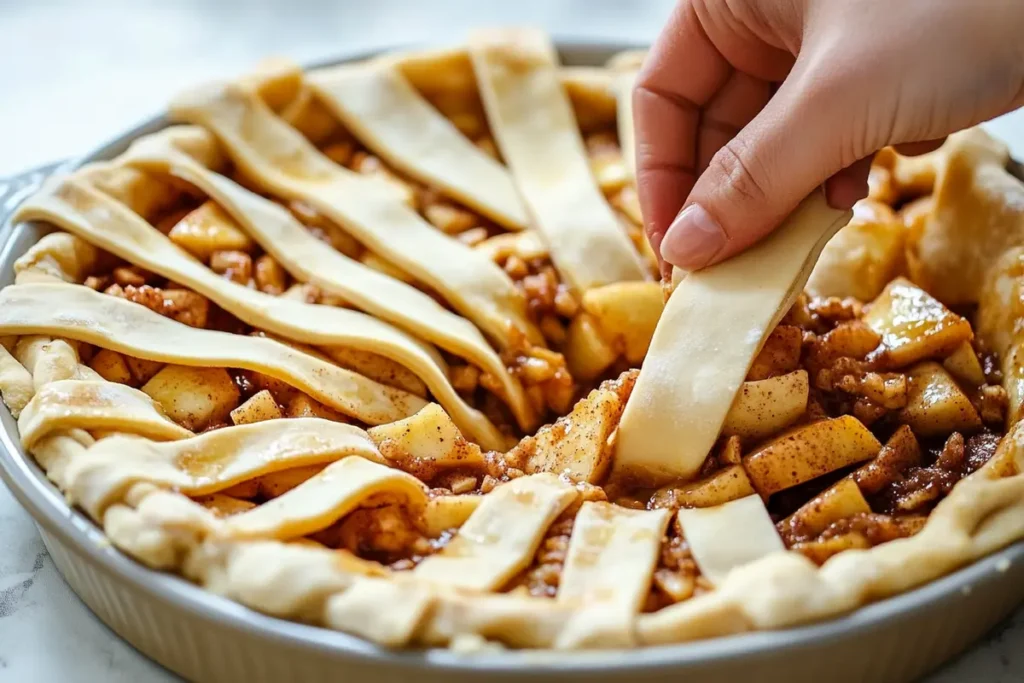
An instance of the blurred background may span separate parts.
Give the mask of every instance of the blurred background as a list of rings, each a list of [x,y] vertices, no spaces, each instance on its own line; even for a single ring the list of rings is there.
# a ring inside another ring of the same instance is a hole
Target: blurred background
[[[264,56],[277,53],[305,62],[327,59],[362,49],[414,43],[456,43],[472,25],[514,23],[540,25],[558,37],[609,38],[639,44],[650,43],[669,12],[675,0],[0,0],[0,173],[2,177],[40,164],[81,154],[146,117],[159,112],[172,94],[198,81],[236,75]],[[1018,158],[1024,156],[1024,113],[996,122],[996,132],[1009,140]]]
[[[2,177],[36,165],[81,153],[159,110],[175,92],[198,81],[236,75],[266,55],[282,54],[307,63],[364,49],[414,43],[458,43],[471,26],[514,23],[538,25],[561,37],[613,38],[639,44],[650,43],[675,1],[671,0],[0,0],[0,171]]]

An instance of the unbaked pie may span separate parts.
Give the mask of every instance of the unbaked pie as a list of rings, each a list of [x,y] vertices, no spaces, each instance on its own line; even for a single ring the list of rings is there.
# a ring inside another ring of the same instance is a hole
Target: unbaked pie
[[[175,99],[168,115],[177,124],[138,139],[118,157],[51,180],[15,216],[53,228],[16,262],[16,283],[0,291],[0,392],[18,422],[21,441],[54,483],[128,555],[262,612],[354,633],[386,646],[629,647],[783,627],[836,615],[920,585],[1024,537],[1024,433],[1017,423],[1024,401],[1024,185],[1009,173],[1006,147],[977,129],[953,136],[938,152],[909,160],[885,149],[874,162],[870,195],[850,219],[813,195],[771,238],[723,264],[661,284],[642,230],[633,182],[629,90],[642,54],[620,54],[604,68],[561,68],[549,38],[532,29],[475,31],[465,48],[388,56],[306,72],[285,61],[268,62],[237,81],[198,88]]]

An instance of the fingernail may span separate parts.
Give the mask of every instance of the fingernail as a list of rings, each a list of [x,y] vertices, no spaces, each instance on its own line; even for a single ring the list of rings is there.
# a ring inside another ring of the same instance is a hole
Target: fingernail
[[[674,220],[667,231],[660,246],[660,252],[663,259],[678,267],[688,270],[694,270],[704,267],[725,247],[727,240],[726,234],[712,216],[700,204],[692,204],[682,211]]]

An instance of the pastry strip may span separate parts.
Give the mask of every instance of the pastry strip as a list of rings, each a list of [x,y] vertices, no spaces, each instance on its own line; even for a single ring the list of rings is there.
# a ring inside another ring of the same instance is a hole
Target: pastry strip
[[[527,317],[525,301],[503,270],[480,253],[438,231],[411,209],[383,192],[367,179],[333,163],[252,94],[230,84],[192,92],[171,105],[172,116],[202,125],[214,132],[240,168],[267,191],[306,202],[344,228],[367,247],[444,296],[454,308],[475,323],[504,348],[513,345],[521,335],[538,344],[543,338]]]
[[[385,462],[363,430],[353,426],[315,418],[297,418],[286,420],[273,420],[233,427],[227,427],[178,441],[156,442],[120,437],[111,437],[98,441],[72,463],[67,471],[68,493],[97,520],[103,508],[133,484],[142,482],[196,496],[214,493],[265,474],[298,467],[333,462],[349,456],[358,456],[365,461]]]
[[[348,457],[329,466],[295,488],[249,511],[233,516],[226,521],[221,533],[236,538],[268,538],[283,540],[304,536],[326,528],[355,509],[364,501],[372,496],[383,494],[393,496],[414,508],[422,509],[426,502],[426,487],[412,475],[360,457]]]
[[[426,404],[424,400],[406,392],[386,386],[268,339],[193,328],[176,322],[137,304],[76,285],[64,284],[32,284],[7,287],[0,291],[0,334],[50,334],[86,342],[137,358],[190,366],[237,368],[257,371],[288,383],[331,407],[368,424],[388,423],[412,415]]]
[[[434,108],[392,67],[384,63],[373,61],[367,63],[339,66],[312,72],[306,80],[329,110],[362,142],[396,169],[429,186],[433,187],[511,230],[519,230],[526,226],[528,218],[511,177],[506,169],[463,136],[453,124]]]
[[[639,69],[639,61],[629,61],[635,59],[642,61],[642,57],[628,53],[622,53],[623,63],[618,69],[613,71],[614,86],[616,91],[617,113],[616,119],[619,142],[630,179],[635,183],[636,177],[636,156],[632,93]]]
[[[24,203],[17,213],[17,220],[46,220],[122,258],[190,287],[249,324],[290,339],[309,344],[351,347],[379,354],[408,368],[420,378],[463,430],[488,448],[500,448],[503,443],[500,433],[483,414],[468,406],[449,383],[443,362],[433,350],[386,323],[365,314],[341,308],[315,305],[267,295],[218,276],[187,255],[166,237],[123,204],[91,187],[82,180],[73,177],[51,185]]]
[[[582,506],[574,522],[557,598],[561,602],[578,606],[610,605],[630,613],[638,612],[646,599],[670,514],[669,510],[633,510],[603,502],[586,502]]]
[[[578,495],[574,487],[552,474],[538,474],[519,478],[499,486],[486,496],[449,544],[439,553],[426,558],[412,571],[417,578],[438,583],[483,591],[496,590],[530,563],[549,526]]]
[[[63,380],[47,384],[36,394],[23,411],[18,423],[23,447],[31,450],[36,442],[54,432],[61,432],[76,428],[130,433],[156,440],[189,438],[193,434],[170,420],[148,395],[126,385],[104,381]]]
[[[477,79],[466,47],[445,48],[386,54],[374,59],[394,66],[418,91],[430,100],[456,98],[472,101],[477,97]],[[616,99],[612,75],[609,69],[595,66],[563,66],[558,71],[558,79],[571,101],[582,129],[594,130],[614,125],[616,118]]]
[[[427,615],[436,598],[435,591],[415,581],[403,581],[397,577],[387,580],[369,578],[358,580],[347,590],[330,598],[326,603],[325,620],[330,627],[355,634],[386,646],[400,646],[410,641],[419,625]]]
[[[571,106],[557,76],[557,56],[548,38],[539,32],[525,30],[477,31],[470,38],[470,51],[492,130],[537,227],[549,246],[553,261],[566,283],[580,293],[597,286],[625,280],[644,280],[647,276],[642,261],[603,196],[592,175]]]
[[[4,402],[10,410],[13,417],[18,418],[21,412],[29,402],[35,393],[34,383],[31,374],[11,354],[8,349],[0,345],[0,392]]]
[[[748,250],[720,264],[690,274],[679,283],[666,306],[619,426],[615,471],[659,483],[668,479],[689,479],[697,473],[711,449],[752,362],[766,338],[789,309],[805,283],[824,244],[849,220],[850,213],[831,209],[820,191],[807,198],[776,232]]]
[[[205,582],[212,580],[215,589],[265,613],[281,616],[300,615],[305,621],[318,622],[324,618],[324,604],[329,596],[346,590],[363,577],[387,575],[387,571],[377,563],[364,561],[344,550],[338,551],[295,542],[283,543],[276,541],[248,541],[244,542],[229,542],[232,551],[217,559],[224,563],[215,562],[199,567],[200,579]]]
[[[696,509],[679,509],[678,517],[684,536],[703,576],[716,585],[720,584],[730,571],[774,552],[785,551],[785,547],[760,497],[755,494],[713,507]]]
[[[522,429],[531,432],[536,426],[536,417],[519,381],[512,376],[499,357],[471,322],[445,309],[427,294],[351,259],[332,249],[324,249],[323,244],[281,207],[249,191],[225,177],[207,169],[174,147],[174,132],[157,134],[140,139],[125,156],[125,163],[169,173],[196,186],[226,211],[291,274],[301,281],[309,281],[372,314],[394,324],[471,362],[499,381],[502,398],[507,402]]]

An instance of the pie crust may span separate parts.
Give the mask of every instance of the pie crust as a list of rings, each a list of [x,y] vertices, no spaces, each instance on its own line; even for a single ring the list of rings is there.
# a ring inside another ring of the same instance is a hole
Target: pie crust
[[[914,588],[1024,537],[1024,387],[1021,286],[1024,275],[1024,184],[1008,173],[1006,148],[977,129],[953,136],[938,152],[910,160],[883,149],[872,169],[871,195],[851,220],[814,193],[770,238],[724,263],[677,279],[665,304],[636,203],[629,90],[644,54],[623,52],[602,68],[562,68],[549,38],[530,28],[474,31],[465,48],[392,55],[305,73],[285,61],[268,62],[241,79],[187,91],[169,107],[176,125],[137,140],[120,156],[50,180],[15,216],[55,228],[16,262],[16,284],[0,290],[0,395],[17,420],[22,444],[73,504],[101,526],[113,545],[150,568],[174,573],[261,612],[352,633],[388,647],[622,648],[684,641],[818,621]]]

